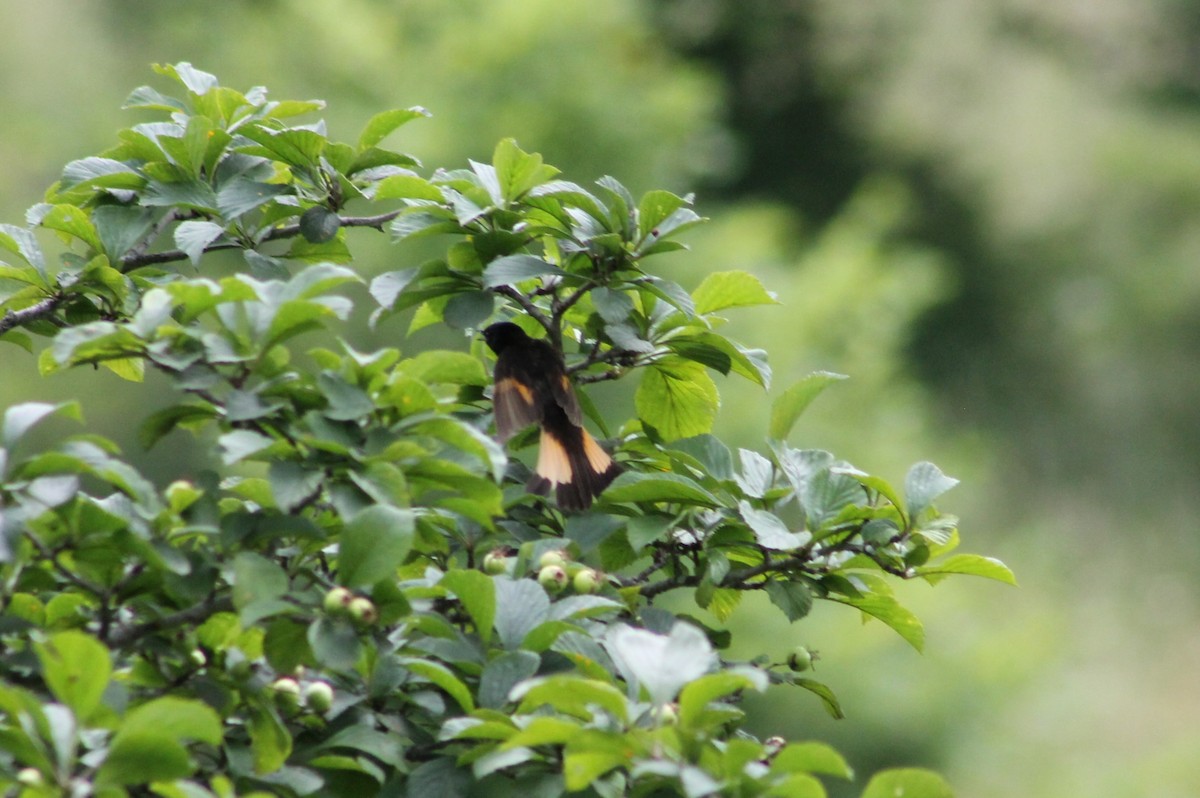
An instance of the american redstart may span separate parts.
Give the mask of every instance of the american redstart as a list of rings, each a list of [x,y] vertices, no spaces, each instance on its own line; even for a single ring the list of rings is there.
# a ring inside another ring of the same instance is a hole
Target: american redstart
[[[500,321],[483,330],[484,340],[497,356],[494,374],[493,406],[497,435],[502,443],[525,427],[535,423],[541,427],[539,453],[536,468],[526,487],[533,493],[544,494],[554,487],[557,504],[565,510],[585,510],[595,497],[608,486],[621,470],[611,457],[582,426],[582,415],[562,358],[548,342],[529,337],[518,325]]]

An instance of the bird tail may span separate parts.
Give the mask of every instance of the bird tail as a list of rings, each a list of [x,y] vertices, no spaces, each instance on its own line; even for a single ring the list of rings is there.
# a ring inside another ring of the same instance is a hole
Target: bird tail
[[[542,428],[537,466],[527,486],[532,493],[545,494],[553,487],[557,503],[563,510],[583,510],[590,506],[595,496],[599,495],[620,473],[621,468],[585,429],[571,425],[563,430]]]

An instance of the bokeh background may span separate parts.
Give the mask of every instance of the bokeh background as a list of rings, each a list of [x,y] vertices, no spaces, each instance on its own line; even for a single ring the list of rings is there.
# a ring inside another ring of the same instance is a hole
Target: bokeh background
[[[133,87],[155,81],[148,64],[188,60],[239,89],[266,84],[275,98],[326,98],[331,134],[349,140],[377,110],[420,104],[435,116],[404,128],[397,146],[436,166],[488,158],[497,139],[512,135],[580,183],[611,173],[633,188],[693,191],[710,224],[690,237],[694,252],[662,264],[687,286],[714,269],[750,269],[778,292],[784,305],[733,316],[738,338],[771,351],[778,392],[806,372],[824,368],[852,376],[822,396],[793,432],[793,445],[822,447],[898,482],[911,461],[929,458],[964,481],[943,506],[963,517],[964,550],[1000,556],[1018,573],[1019,589],[962,577],[939,586],[904,585],[903,598],[925,621],[929,641],[923,656],[845,607],[823,607],[791,627],[751,600],[733,616],[746,656],[764,649],[779,659],[801,641],[821,651],[816,675],[837,690],[848,718],[834,722],[808,693],[777,690],[751,704],[755,731],[832,741],[863,777],[886,765],[940,768],[963,797],[1195,796],[1200,788],[1200,547],[1195,510],[1200,487],[1200,5],[1182,0],[629,0],[227,0],[223,3],[43,0],[0,4],[0,220],[17,223],[67,162],[110,146],[116,129],[141,120],[118,107]],[[101,370],[37,379],[33,359],[14,346],[0,346],[0,402],[80,398],[89,423],[165,479],[198,467],[207,453],[182,434],[146,454],[136,443],[136,421],[160,399]],[[761,448],[769,396],[731,380],[722,383],[724,405],[718,431],[731,444]],[[363,230],[361,266],[370,272],[403,266],[410,254]],[[394,344],[403,324],[376,333]]]

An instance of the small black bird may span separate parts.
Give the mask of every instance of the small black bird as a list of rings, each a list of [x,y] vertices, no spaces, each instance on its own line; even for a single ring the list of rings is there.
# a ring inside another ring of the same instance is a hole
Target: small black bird
[[[518,325],[500,321],[483,330],[484,340],[497,356],[494,374],[493,405],[498,438],[503,443],[527,425],[537,423],[541,429],[539,454],[535,472],[526,486],[531,492],[545,495],[553,486],[558,505],[565,510],[582,510],[590,506],[594,498],[609,485],[621,470],[611,457],[582,426],[582,415],[562,358],[547,342],[529,337]]]

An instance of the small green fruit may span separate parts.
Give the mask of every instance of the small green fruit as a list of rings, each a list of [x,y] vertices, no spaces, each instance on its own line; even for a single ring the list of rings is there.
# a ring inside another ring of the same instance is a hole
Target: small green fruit
[[[22,785],[33,788],[45,786],[45,781],[40,771],[32,767],[26,767],[17,772],[16,780]]]
[[[660,725],[675,725],[678,721],[678,717],[677,704],[673,703],[666,703],[656,710],[657,719]]]
[[[556,566],[563,567],[571,560],[566,551],[562,549],[553,549],[545,552],[539,558],[538,565],[540,569],[544,569],[550,566]]]
[[[602,575],[594,569],[586,567],[576,573],[572,581],[572,585],[576,593],[587,595],[595,593],[600,587],[602,579]]]
[[[539,572],[538,577],[539,582],[550,594],[556,594],[562,591],[566,587],[568,580],[568,576],[564,568],[559,565],[550,564],[542,567]]]
[[[506,573],[508,569],[508,560],[511,550],[506,547],[499,547],[492,550],[484,557],[483,564],[483,568],[486,573],[493,575],[500,575]]]
[[[199,668],[204,667],[207,663],[207,657],[203,650],[196,648],[190,652],[189,657],[193,665]]]
[[[378,610],[374,604],[370,599],[363,597],[355,597],[350,601],[348,609],[351,617],[358,623],[365,626],[369,626],[375,623],[378,619]]]
[[[791,671],[799,673],[809,670],[812,666],[815,656],[810,650],[803,646],[797,646],[791,653],[788,658],[787,663]]]
[[[332,705],[334,694],[333,687],[324,681],[315,681],[306,686],[303,693],[305,705],[313,711],[322,714],[328,712]]]
[[[282,677],[275,680],[270,686],[277,706],[286,711],[294,711],[299,707],[301,691],[297,681],[289,677]]]
[[[348,611],[349,606],[354,597],[352,592],[344,587],[334,587],[326,593],[323,602],[323,607],[326,613],[333,615],[342,614]]]

